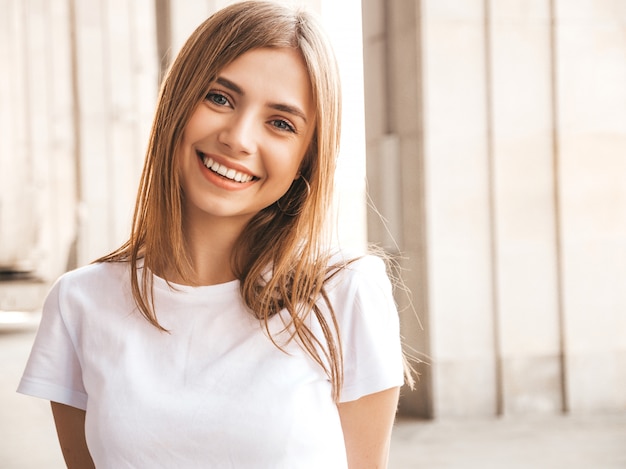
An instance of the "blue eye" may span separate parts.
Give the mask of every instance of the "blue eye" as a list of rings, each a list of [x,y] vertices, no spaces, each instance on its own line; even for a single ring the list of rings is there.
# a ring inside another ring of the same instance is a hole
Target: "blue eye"
[[[219,106],[227,106],[230,104],[227,97],[222,94],[214,92],[211,92],[207,94],[205,99]]]
[[[286,131],[294,133],[296,132],[294,127],[286,121],[281,119],[276,119],[272,121],[271,120],[272,125],[278,129],[284,131]]]

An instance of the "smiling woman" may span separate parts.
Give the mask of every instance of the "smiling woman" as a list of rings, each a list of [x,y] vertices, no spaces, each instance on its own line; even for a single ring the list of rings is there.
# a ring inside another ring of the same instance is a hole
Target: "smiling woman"
[[[51,401],[59,438],[68,467],[128,468],[133,467],[339,468],[385,467],[392,424],[404,373],[398,317],[384,262],[373,255],[351,255],[331,249],[327,214],[333,199],[333,184],[340,133],[340,85],[334,56],[323,33],[309,14],[267,2],[245,2],[225,8],[205,21],[190,37],[173,64],[163,84],[152,129],[129,241],[93,264],[63,275],[48,296],[36,340],[19,391]]]

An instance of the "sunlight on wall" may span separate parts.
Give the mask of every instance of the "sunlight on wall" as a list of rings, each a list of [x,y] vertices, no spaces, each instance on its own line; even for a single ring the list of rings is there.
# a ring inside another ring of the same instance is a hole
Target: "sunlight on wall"
[[[367,244],[365,188],[365,133],[363,91],[363,67],[362,44],[361,0],[343,0],[339,2],[332,0],[321,0],[321,15],[323,24],[331,39],[339,64],[343,88],[343,117],[341,150],[336,181],[338,201],[338,240],[343,248],[362,248]]]

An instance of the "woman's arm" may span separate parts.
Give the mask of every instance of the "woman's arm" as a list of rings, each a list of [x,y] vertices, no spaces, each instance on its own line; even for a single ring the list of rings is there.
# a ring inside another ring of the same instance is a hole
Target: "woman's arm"
[[[96,468],[88,450],[85,437],[85,411],[63,404],[51,402],[52,411],[54,418],[59,441],[66,465],[68,469],[89,469]]]
[[[397,408],[399,396],[399,388],[395,387],[387,390],[365,396],[357,400],[338,404],[338,408],[344,436],[348,460],[349,469],[373,469],[378,468],[383,469],[387,467],[390,439]]]

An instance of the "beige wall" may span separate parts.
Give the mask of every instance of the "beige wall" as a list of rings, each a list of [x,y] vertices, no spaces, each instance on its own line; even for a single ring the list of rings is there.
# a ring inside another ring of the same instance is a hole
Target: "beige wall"
[[[157,90],[158,64],[155,46],[154,8],[152,0],[96,0],[90,1],[2,0],[0,7],[3,24],[0,30],[2,58],[0,93],[2,93],[0,171],[3,211],[0,215],[2,239],[0,256],[19,258],[40,276],[49,282],[69,267],[85,264],[116,246],[127,236],[132,207]]]
[[[432,357],[415,393],[404,392],[403,409],[414,414],[439,417],[573,411],[626,410],[626,172],[626,10],[621,2],[602,0],[583,2],[536,0],[364,0],[366,96],[378,96],[367,106],[368,170],[374,199],[384,206],[394,188],[375,169],[386,156],[379,142],[397,140],[399,165],[394,180],[400,181],[401,218],[396,235],[406,259],[403,263],[424,330],[420,330],[410,312],[403,313],[408,345]],[[383,242],[387,239],[378,223],[371,221],[370,236]]]
[[[67,5],[60,2],[1,0],[0,5],[0,100],[2,108],[0,115],[0,229],[2,233],[0,244],[0,267],[5,269],[32,270],[43,257],[51,268],[42,270],[46,273],[65,263],[73,232],[74,223],[72,206],[75,202],[73,153],[70,64]],[[50,198],[45,195],[57,190],[62,192],[58,198]]]
[[[622,2],[599,1],[568,6],[567,2],[563,0],[556,4],[560,19],[557,52],[559,59],[558,89],[559,135],[562,210],[563,296],[565,345],[567,350],[568,392],[572,408],[586,411],[600,409],[626,408],[626,241],[626,87],[622,85],[626,80],[626,5]]]
[[[94,0],[89,2],[79,1],[71,2],[74,7],[75,48],[76,52],[75,80],[77,105],[76,130],[79,137],[78,158],[80,181],[77,265],[83,265],[115,247],[127,238],[130,219],[156,95],[157,79],[154,15],[154,9],[152,0],[142,0],[133,2]]]

